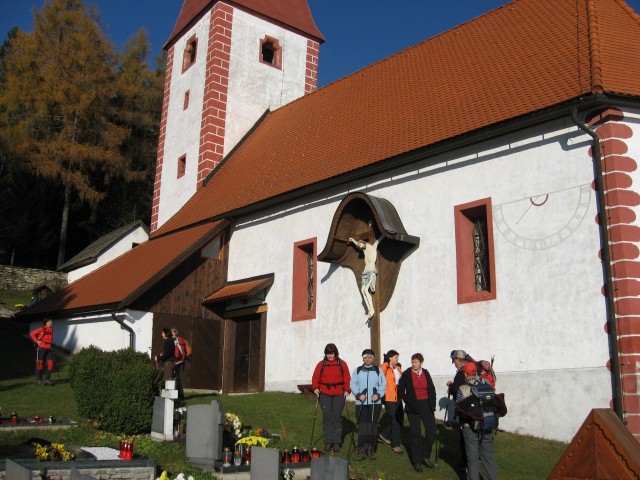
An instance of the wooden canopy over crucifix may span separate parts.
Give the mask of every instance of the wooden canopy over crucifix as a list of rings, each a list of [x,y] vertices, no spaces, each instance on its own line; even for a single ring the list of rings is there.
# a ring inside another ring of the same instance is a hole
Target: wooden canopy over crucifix
[[[395,208],[388,200],[359,192],[355,192],[346,196],[335,211],[325,248],[318,256],[318,261],[337,264],[348,268],[354,273],[359,290],[361,289],[362,275],[365,265],[364,250],[355,245],[353,241],[374,245],[377,249],[375,264],[377,271],[375,292],[369,292],[373,303],[373,315],[369,318],[370,322],[371,347],[381,359],[380,312],[386,308],[394,291],[402,261],[419,246],[420,239],[407,233]],[[367,299],[363,302],[366,308]]]

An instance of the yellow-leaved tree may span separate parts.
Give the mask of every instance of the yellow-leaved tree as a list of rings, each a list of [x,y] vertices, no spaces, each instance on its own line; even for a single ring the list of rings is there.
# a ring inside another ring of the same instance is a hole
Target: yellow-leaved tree
[[[5,118],[3,127],[5,139],[10,139],[11,147],[33,171],[58,183],[64,196],[57,263],[64,263],[71,198],[75,195],[82,201],[96,206],[105,196],[104,186],[115,181],[129,182],[141,179],[145,173],[135,168],[129,155],[123,155],[123,144],[130,135],[130,124],[122,119],[121,104],[118,100],[122,95],[114,47],[103,33],[97,13],[88,11],[82,0],[47,0],[40,11],[35,11],[33,32],[17,32],[4,59],[4,87],[0,93],[0,100]]]

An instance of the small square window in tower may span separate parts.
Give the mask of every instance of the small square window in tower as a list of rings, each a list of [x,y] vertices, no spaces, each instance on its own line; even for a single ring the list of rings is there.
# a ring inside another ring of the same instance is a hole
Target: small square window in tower
[[[177,169],[177,178],[180,178],[184,176],[186,171],[186,155],[182,155],[178,160]]]
[[[183,55],[182,72],[186,71],[189,67],[195,63],[197,52],[197,38],[193,35],[186,43],[185,49]]]
[[[280,69],[282,62],[282,50],[277,39],[267,36],[260,40],[260,62],[273,66]]]

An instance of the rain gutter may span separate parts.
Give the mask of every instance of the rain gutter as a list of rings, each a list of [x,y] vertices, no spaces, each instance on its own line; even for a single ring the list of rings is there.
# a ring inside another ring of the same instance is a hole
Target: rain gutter
[[[618,332],[616,318],[610,252],[610,244],[608,234],[608,221],[606,213],[606,209],[602,165],[602,156],[600,140],[596,132],[585,123],[578,118],[577,107],[572,107],[571,112],[571,118],[576,125],[593,139],[592,149],[593,153],[594,177],[597,195],[596,200],[600,238],[602,265],[605,287],[606,311],[610,353],[611,373],[612,377],[614,410],[616,414],[625,425],[623,406],[618,341]]]

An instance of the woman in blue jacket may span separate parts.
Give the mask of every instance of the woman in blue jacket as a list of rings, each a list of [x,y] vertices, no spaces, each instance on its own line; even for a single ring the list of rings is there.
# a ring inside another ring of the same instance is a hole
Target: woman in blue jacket
[[[381,400],[386,388],[386,379],[378,366],[374,364],[375,355],[372,349],[366,349],[362,352],[363,364],[352,371],[350,386],[356,401],[356,414],[358,426],[358,451],[355,459],[359,461],[367,458],[376,459],[377,425],[382,406]]]

